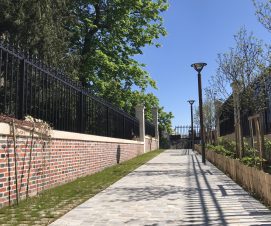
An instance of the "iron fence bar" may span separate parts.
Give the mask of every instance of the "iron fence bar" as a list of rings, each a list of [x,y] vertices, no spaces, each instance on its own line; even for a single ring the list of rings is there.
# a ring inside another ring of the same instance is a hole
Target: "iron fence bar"
[[[8,53],[6,53],[6,58],[5,73],[5,79],[4,84],[5,82],[4,99],[4,113],[8,114],[7,113],[7,83],[8,67]]]
[[[49,114],[48,111],[50,98],[49,97],[49,90],[48,81],[49,83],[48,78],[48,74],[45,74],[45,78],[46,90],[46,96],[45,100],[46,98],[45,111],[45,115],[46,121],[50,121],[47,119],[49,118]]]
[[[109,119],[109,109],[107,106],[106,111],[106,133],[108,137],[111,135],[109,131],[109,122],[110,124]]]
[[[70,81],[68,82],[64,80],[61,77],[57,76],[57,72],[55,75],[51,73],[51,72],[41,68],[41,71],[45,72],[43,73],[47,73],[51,76],[69,86],[73,86],[71,87],[80,92],[86,93],[84,94],[89,95],[90,95],[93,100],[94,99],[96,101],[101,103],[105,105],[113,110],[114,110],[122,114],[125,114],[126,117],[130,117],[132,119],[136,119],[136,118],[130,115],[129,115],[124,111],[106,102],[98,97],[96,97],[89,93],[91,92],[87,90],[86,89],[85,91],[83,87],[78,87],[73,84],[70,83]],[[27,63],[31,65],[36,68],[40,69],[36,64],[26,59]]]
[[[17,79],[20,81],[19,86],[19,102],[18,113],[18,117],[19,119],[23,119],[24,117],[25,101],[25,86],[24,88],[25,82],[25,60],[22,60],[20,63],[20,78]],[[19,77],[18,75],[17,77]]]
[[[14,105],[14,110],[16,117],[20,118],[19,117],[19,110],[17,106],[18,105],[18,101],[19,97],[18,98],[19,93],[18,95],[19,85],[19,79],[18,66],[19,62],[18,64],[18,60],[16,57],[14,60],[15,69],[14,74],[14,80],[16,89],[15,90],[15,101],[13,105]]]
[[[11,114],[12,108],[12,94],[13,82],[14,78],[13,78],[14,76],[13,71],[14,73],[13,64],[13,56],[11,56],[11,65],[10,63],[11,67],[10,69],[11,71],[11,78],[10,83],[9,98],[9,114]]]
[[[125,131],[126,133],[125,126],[125,117],[123,115],[122,118],[123,124],[122,122],[123,126],[123,131],[122,138],[125,138]]]
[[[60,72],[47,66],[37,58],[32,58],[3,45],[0,42],[0,65],[1,85],[4,91],[1,91],[4,98],[4,103],[1,111],[7,114],[13,114],[20,119],[28,113],[34,117],[43,119],[51,124],[57,129],[62,129],[74,131],[78,131],[78,127],[75,121],[81,117],[80,131],[93,131],[94,134],[103,135],[107,134],[111,136],[123,138],[130,137],[132,131],[138,136],[139,124],[138,119],[97,97],[93,96],[91,92],[72,80],[67,78]],[[80,111],[75,110],[78,102],[80,102]],[[149,124],[150,131],[154,128]],[[102,129],[106,126],[106,130]]]

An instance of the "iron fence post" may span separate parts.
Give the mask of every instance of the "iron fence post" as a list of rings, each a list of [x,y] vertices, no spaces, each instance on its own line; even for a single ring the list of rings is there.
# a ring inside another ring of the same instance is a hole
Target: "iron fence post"
[[[23,119],[25,115],[25,86],[24,88],[25,80],[25,59],[23,59],[20,61],[19,82],[19,87],[18,85],[19,91],[18,89],[19,100],[17,113],[18,119]]]
[[[83,133],[84,131],[84,99],[83,101],[84,96],[82,91],[80,92],[79,101],[78,111],[79,123],[80,130],[79,132]]]
[[[107,109],[106,114],[106,134],[109,138],[110,135],[109,130],[109,107],[105,108]]]
[[[125,131],[126,133],[125,128],[125,117],[123,115],[123,129],[122,138],[125,139]]]

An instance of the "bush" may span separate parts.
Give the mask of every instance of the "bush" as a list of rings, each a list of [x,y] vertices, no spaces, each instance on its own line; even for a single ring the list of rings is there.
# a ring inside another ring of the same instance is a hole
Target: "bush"
[[[271,140],[270,140],[266,138],[264,140],[264,147],[266,156],[265,157],[269,159],[270,162],[271,160],[270,158],[271,154]]]
[[[219,138],[219,144],[223,146],[224,148],[233,153],[235,153],[236,146],[236,142],[234,141],[228,140],[230,139],[225,139],[221,138],[220,140]]]
[[[243,157],[241,160],[242,163],[251,167],[255,167],[260,168],[261,166],[261,161],[260,157],[256,156],[245,156],[247,157]]]
[[[221,154],[223,154],[232,158],[235,158],[236,156],[236,142],[234,141],[228,140],[230,139],[222,138],[220,137],[218,141],[219,145],[216,146],[222,146],[218,148],[221,152]],[[220,148],[223,147],[224,149]]]
[[[162,149],[166,149],[170,148],[170,142],[167,138],[161,137],[160,136],[159,143],[159,147]]]
[[[211,150],[216,152],[216,153],[231,157],[234,157],[234,153],[229,150],[228,150],[222,145],[216,145],[216,146],[208,144],[207,146],[206,146],[208,150]]]
[[[249,146],[248,142],[244,142],[244,151],[245,157],[239,160],[244,164],[251,167],[256,167],[260,169],[261,167],[261,163],[262,163],[264,167],[266,172],[271,172],[271,166],[266,165],[267,161],[265,159],[261,159],[257,150],[256,149]],[[236,146],[236,142],[228,139],[222,138],[220,137],[218,141],[219,145],[214,146],[209,144],[206,146],[208,150],[211,150],[216,152],[216,153],[224,155],[232,158],[236,158],[236,154],[235,152]],[[264,146],[266,155],[269,155],[271,152],[271,140],[265,139],[265,141]]]

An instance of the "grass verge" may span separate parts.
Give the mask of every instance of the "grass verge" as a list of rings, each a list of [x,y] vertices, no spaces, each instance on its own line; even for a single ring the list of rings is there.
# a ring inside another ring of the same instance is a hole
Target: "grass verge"
[[[76,180],[60,186],[44,191],[37,196],[21,201],[18,206],[5,207],[0,210],[0,225],[47,225],[66,213],[70,210],[106,188],[137,168],[156,156],[162,152],[162,150],[158,150],[149,152],[117,165],[107,168],[100,172],[91,175],[76,179]]]

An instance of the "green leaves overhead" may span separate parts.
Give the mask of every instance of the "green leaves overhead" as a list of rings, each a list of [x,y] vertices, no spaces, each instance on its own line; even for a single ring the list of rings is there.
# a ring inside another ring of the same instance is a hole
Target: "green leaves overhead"
[[[31,0],[14,1],[2,0],[0,4],[0,37],[25,49],[31,54],[37,55],[48,63],[59,68],[64,68],[65,72],[75,79],[80,80],[84,86],[89,87],[95,94],[132,113],[134,106],[138,103],[145,103],[147,111],[147,117],[150,117],[151,106],[159,106],[158,99],[152,94],[145,94],[147,87],[157,88],[155,82],[144,69],[144,65],[135,60],[135,56],[143,53],[143,48],[148,45],[154,45],[159,47],[158,38],[166,34],[161,15],[168,7],[168,0],[45,0],[41,1]]]
[[[82,62],[79,70],[81,74],[79,79],[87,86],[88,81],[93,81],[92,86],[98,93],[100,88],[95,81],[95,77],[104,78],[107,82],[109,77],[122,82],[128,80],[129,82],[125,84],[127,89],[129,83],[136,86],[144,91],[148,85],[155,88],[155,84],[146,71],[142,69],[142,65],[133,59],[136,54],[142,54],[142,48],[147,45],[152,45],[161,35],[165,35],[166,31],[162,24],[162,20],[160,13],[167,9],[167,1],[132,0],[90,1],[75,1],[76,26],[72,27],[76,29],[74,40],[76,40],[73,44],[80,53]]]

